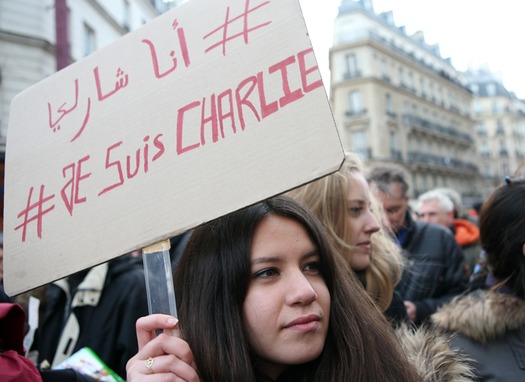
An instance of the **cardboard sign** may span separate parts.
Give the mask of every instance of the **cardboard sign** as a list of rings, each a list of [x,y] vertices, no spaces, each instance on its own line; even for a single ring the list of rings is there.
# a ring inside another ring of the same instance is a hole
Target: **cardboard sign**
[[[193,0],[168,12],[104,49],[66,68],[18,95],[11,105],[6,154],[5,231],[5,288],[10,295],[17,294],[175,235],[208,221],[337,170],[343,161],[343,152],[299,5],[298,0]]]

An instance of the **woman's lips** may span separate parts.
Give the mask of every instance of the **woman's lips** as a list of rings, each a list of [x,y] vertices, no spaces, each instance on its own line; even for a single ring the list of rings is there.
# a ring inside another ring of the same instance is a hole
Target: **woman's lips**
[[[293,329],[303,331],[307,331],[312,330],[318,327],[320,319],[320,316],[316,314],[309,314],[311,315],[302,316],[292,321],[284,327],[288,329]]]
[[[362,242],[357,244],[357,247],[364,248],[368,250],[370,250],[371,246],[371,242],[369,241],[365,242]]]

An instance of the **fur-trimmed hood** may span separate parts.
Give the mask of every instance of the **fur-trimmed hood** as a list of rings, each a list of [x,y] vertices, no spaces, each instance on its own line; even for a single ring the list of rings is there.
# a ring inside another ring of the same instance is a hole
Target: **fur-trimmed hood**
[[[423,382],[470,382],[475,381],[474,375],[469,358],[458,350],[453,350],[450,346],[451,337],[445,334],[424,326],[417,328],[409,327],[406,325],[402,325],[396,329],[396,334],[405,353],[408,357],[410,362],[416,367]]]
[[[514,296],[490,291],[483,291],[479,290],[466,295],[457,297],[439,310],[432,317],[432,321],[435,326],[446,331],[453,332],[457,332],[478,342],[484,344],[503,336],[506,332],[520,328],[525,326],[525,301]]]

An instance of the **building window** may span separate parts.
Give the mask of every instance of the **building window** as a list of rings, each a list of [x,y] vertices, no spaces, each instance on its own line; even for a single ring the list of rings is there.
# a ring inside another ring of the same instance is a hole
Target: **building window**
[[[394,160],[401,161],[402,159],[402,155],[400,150],[399,149],[397,132],[391,131],[390,134],[390,146],[391,158]]]
[[[410,109],[409,102],[405,100],[404,102],[403,100],[403,111],[404,115],[408,115],[410,113]]]
[[[496,101],[495,100],[492,104],[492,113],[495,114],[499,114],[501,112],[501,108],[499,103]]]
[[[481,122],[478,122],[477,127],[477,131],[479,136],[485,136],[487,135],[487,131],[486,129],[485,124],[482,120]]]
[[[502,138],[499,142],[499,151],[500,157],[507,157],[508,155],[508,153],[506,145],[504,140]]]
[[[387,115],[395,117],[394,109],[393,107],[392,96],[388,93],[386,93],[385,96],[385,105],[386,113]]]
[[[421,77],[420,80],[420,89],[422,97],[426,97],[427,95],[426,90],[424,77]]]
[[[475,103],[474,106],[474,112],[476,115],[477,116],[481,115],[482,111],[482,109],[483,109],[481,104],[479,103]]]
[[[397,136],[396,132],[392,131],[391,133],[390,131],[390,148],[393,149],[397,150],[398,148]]]
[[[496,88],[495,84],[491,83],[493,84],[488,84],[486,88],[488,96],[495,96],[496,94]]]
[[[350,115],[354,115],[359,114],[363,112],[361,96],[361,93],[358,91],[350,91],[348,95],[348,101],[349,101],[347,114]]]
[[[422,174],[422,187],[424,191],[425,191],[429,190],[428,179],[426,174]]]
[[[486,176],[491,177],[493,176],[492,166],[490,164],[486,164],[484,167],[484,171]]]
[[[442,87],[439,87],[438,90],[438,102],[440,102],[443,106],[443,91]]]
[[[480,153],[483,159],[488,159],[490,158],[490,149],[489,149],[487,141],[481,141],[480,146]]]
[[[84,55],[86,56],[95,51],[96,49],[96,39],[95,32],[88,24],[84,23]]]
[[[382,58],[380,62],[380,68],[382,75],[383,80],[388,81],[390,81],[390,76],[389,74],[387,62],[385,58]]]
[[[129,32],[130,30],[130,5],[129,0],[123,0],[123,28],[127,31]]]
[[[499,118],[496,122],[496,135],[501,136],[499,135],[504,135],[505,131],[504,132],[504,127],[503,123]]]
[[[371,156],[368,148],[367,141],[366,131],[362,130],[358,130],[356,131],[352,131],[351,136],[351,151],[357,154],[363,158],[367,159]]]
[[[509,175],[510,173],[509,167],[508,163],[504,163],[501,165],[502,175]]]
[[[414,173],[411,177],[412,179],[412,183],[414,191],[414,196],[418,197],[421,192],[420,185],[420,177]]]
[[[417,142],[413,142],[415,141],[411,138],[408,139],[407,147],[409,152],[415,151],[414,150],[416,146],[417,148]]]
[[[413,91],[415,91],[414,80],[413,72],[409,72],[408,75],[408,87]]]
[[[399,83],[401,87],[405,87],[406,86],[404,76],[404,72],[403,67],[400,67],[399,70]]]
[[[345,68],[346,70],[344,74],[344,78],[346,79],[353,78],[359,76],[359,72],[357,68],[357,59],[355,55],[356,54],[346,54],[345,57]]]
[[[434,86],[433,82],[430,82],[429,87],[429,95],[431,99],[435,102]]]

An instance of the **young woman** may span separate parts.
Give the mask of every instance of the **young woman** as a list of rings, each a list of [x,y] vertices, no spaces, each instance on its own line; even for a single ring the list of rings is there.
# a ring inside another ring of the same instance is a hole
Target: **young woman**
[[[452,345],[465,352],[475,361],[474,365],[477,370],[478,381],[525,381],[525,186],[525,179],[513,180],[507,178],[506,183],[495,190],[482,205],[479,218],[481,245],[485,252],[486,272],[476,274],[471,284],[469,293],[456,298],[432,316],[432,321],[438,328],[455,333]]]
[[[139,352],[128,362],[128,382],[181,380],[188,381],[373,381],[421,381],[420,377],[402,352],[391,327],[364,291],[344,260],[332,248],[321,223],[290,197],[280,196],[251,206],[199,227],[194,232],[176,270],[175,285],[180,323],[170,316],[152,315],[137,321]],[[155,334],[156,329],[180,329],[180,335]]]
[[[401,296],[395,294],[395,286],[400,279],[403,259],[399,248],[387,232],[388,223],[384,217],[379,204],[371,194],[366,179],[362,173],[360,160],[353,154],[347,153],[344,163],[339,171],[294,190],[288,194],[305,205],[321,220],[339,251],[360,279],[368,293],[376,303],[379,309],[388,317],[398,323],[408,319],[405,307]]]

